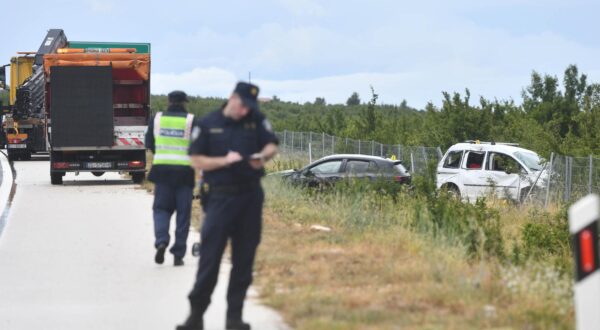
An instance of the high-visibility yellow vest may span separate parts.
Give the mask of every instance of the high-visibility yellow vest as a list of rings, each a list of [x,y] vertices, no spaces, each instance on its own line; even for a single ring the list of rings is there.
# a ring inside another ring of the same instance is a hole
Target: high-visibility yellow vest
[[[154,124],[155,152],[153,160],[153,165],[166,165],[189,166],[191,165],[190,159],[188,155],[188,149],[191,141],[191,133],[194,116],[188,113],[186,117],[164,115],[160,112],[155,115]]]

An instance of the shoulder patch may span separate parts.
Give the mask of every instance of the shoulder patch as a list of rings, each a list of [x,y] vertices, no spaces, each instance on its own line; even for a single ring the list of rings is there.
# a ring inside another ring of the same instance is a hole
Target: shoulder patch
[[[201,133],[201,129],[199,125],[195,125],[192,130],[191,137],[192,141],[195,140],[199,137]]]
[[[269,123],[268,119],[264,119],[262,123],[263,127],[269,132],[273,132],[272,126],[270,122]]]

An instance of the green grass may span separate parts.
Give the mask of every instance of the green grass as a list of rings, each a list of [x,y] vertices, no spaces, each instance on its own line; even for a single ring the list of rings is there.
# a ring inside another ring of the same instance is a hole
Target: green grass
[[[571,329],[574,325],[571,290],[570,253],[562,225],[563,212],[556,212],[551,214],[483,200],[474,205],[461,203],[427,188],[427,182],[417,182],[415,189],[383,193],[370,186],[351,184],[324,192],[312,192],[284,185],[277,178],[271,177],[264,181],[267,196],[264,233],[257,264],[257,279],[264,300],[282,312],[289,323],[297,329],[459,329],[503,328],[510,329]],[[309,228],[315,224],[331,227],[331,232],[314,231]],[[539,235],[546,238],[539,246],[535,244]],[[536,225],[536,235],[529,228]]]

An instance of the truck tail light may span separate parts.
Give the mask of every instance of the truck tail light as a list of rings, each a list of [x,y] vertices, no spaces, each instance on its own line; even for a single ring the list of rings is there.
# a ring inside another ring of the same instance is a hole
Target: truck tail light
[[[59,162],[53,162],[52,164],[52,168],[55,169],[77,169],[81,167],[81,164],[79,163],[60,162]]]
[[[69,163],[65,162],[53,162],[52,165],[53,169],[66,169],[70,168]]]
[[[128,167],[133,168],[143,168],[145,165],[143,161],[131,161],[129,162],[128,163]]]

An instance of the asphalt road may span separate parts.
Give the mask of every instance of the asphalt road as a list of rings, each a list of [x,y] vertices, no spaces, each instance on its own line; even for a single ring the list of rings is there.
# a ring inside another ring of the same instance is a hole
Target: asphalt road
[[[188,312],[187,294],[191,288],[197,265],[197,259],[188,254],[183,267],[173,267],[170,253],[162,266],[154,264],[153,232],[151,206],[153,196],[116,174],[106,174],[99,178],[90,174],[68,175],[63,186],[51,186],[49,175],[49,164],[46,159],[15,163],[16,177],[16,193],[8,211],[3,232],[0,237],[0,329],[7,330],[133,329],[160,330],[174,329],[176,325],[184,320]],[[223,329],[226,308],[225,297],[229,266],[225,260],[218,285],[205,319],[206,329]],[[246,305],[244,317],[256,329],[287,329],[280,317],[273,311],[258,304],[252,291]],[[190,245],[199,236],[192,232],[190,236]]]

